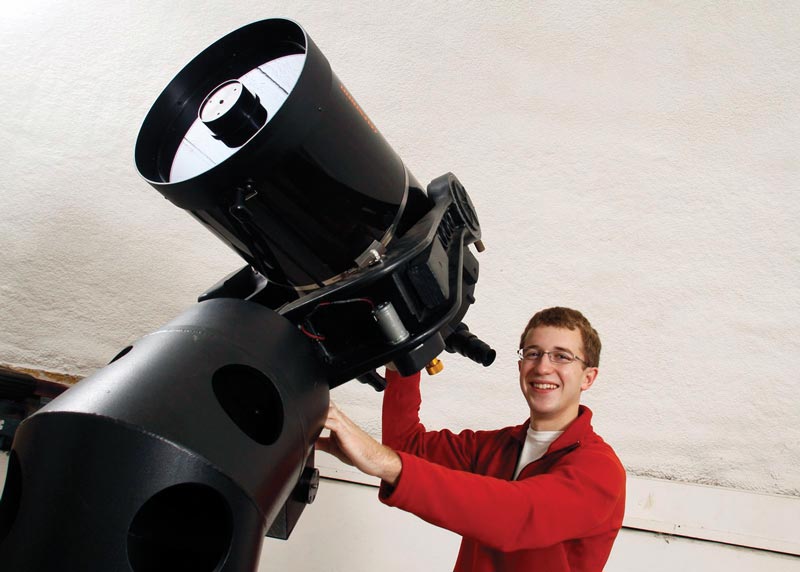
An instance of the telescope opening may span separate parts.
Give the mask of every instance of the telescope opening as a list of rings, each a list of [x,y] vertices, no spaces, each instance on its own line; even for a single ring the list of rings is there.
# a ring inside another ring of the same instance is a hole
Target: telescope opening
[[[214,394],[224,410],[237,427],[252,439],[263,445],[270,445],[277,441],[283,431],[284,419],[284,409],[280,394],[274,383],[258,370],[245,365],[231,364],[221,368],[214,373],[212,383]]]
[[[133,345],[129,345],[118,353],[109,363],[110,364],[115,362],[120,359],[126,355],[133,349]]]
[[[233,526],[230,508],[221,494],[208,486],[195,483],[188,483],[172,486],[159,492],[145,502],[135,516],[128,532],[127,548],[130,566],[134,572],[172,572],[176,570],[191,570],[197,572],[211,572],[216,570],[222,559],[228,554],[233,532]]]

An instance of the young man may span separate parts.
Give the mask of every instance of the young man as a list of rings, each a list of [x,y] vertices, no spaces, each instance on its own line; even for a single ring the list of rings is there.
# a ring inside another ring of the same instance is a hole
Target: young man
[[[417,418],[420,404],[419,373],[405,378],[388,369],[383,406],[383,445],[379,444],[332,405],[326,423],[332,437],[320,439],[317,446],[371,475],[381,477],[380,501],[408,511],[429,522],[463,535],[455,572],[564,571],[602,571],[622,522],[625,498],[625,471],[613,450],[592,430],[590,409],[579,404],[581,393],[591,387],[597,377],[601,344],[597,333],[579,311],[557,307],[536,312],[526,327],[520,340],[519,383],[530,410],[530,419],[520,425],[492,431],[427,431]]]

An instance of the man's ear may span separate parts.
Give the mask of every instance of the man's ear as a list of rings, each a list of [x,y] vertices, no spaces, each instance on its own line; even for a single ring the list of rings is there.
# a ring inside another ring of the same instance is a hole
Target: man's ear
[[[589,367],[591,368],[586,368],[583,374],[584,378],[581,387],[581,391],[588,390],[593,384],[599,372],[598,368],[594,367]]]

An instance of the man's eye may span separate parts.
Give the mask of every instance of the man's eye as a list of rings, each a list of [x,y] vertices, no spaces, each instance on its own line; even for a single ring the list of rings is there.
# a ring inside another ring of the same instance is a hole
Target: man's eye
[[[554,358],[558,361],[563,362],[568,362],[572,360],[572,355],[568,353],[562,352],[557,352],[554,354]]]
[[[531,350],[525,353],[525,357],[528,359],[534,359],[532,360],[538,359],[543,355],[540,351]]]

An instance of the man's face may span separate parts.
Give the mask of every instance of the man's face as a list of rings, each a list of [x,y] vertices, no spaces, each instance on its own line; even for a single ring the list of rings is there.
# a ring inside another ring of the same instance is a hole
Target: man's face
[[[531,411],[531,425],[534,430],[564,430],[577,416],[581,392],[591,386],[598,373],[597,367],[585,367],[584,363],[576,359],[571,363],[558,365],[551,362],[548,355],[543,355],[538,360],[520,360],[519,367],[521,388]],[[535,347],[545,352],[557,350],[566,350],[581,359],[585,359],[580,331],[540,325],[527,333],[523,347]]]

